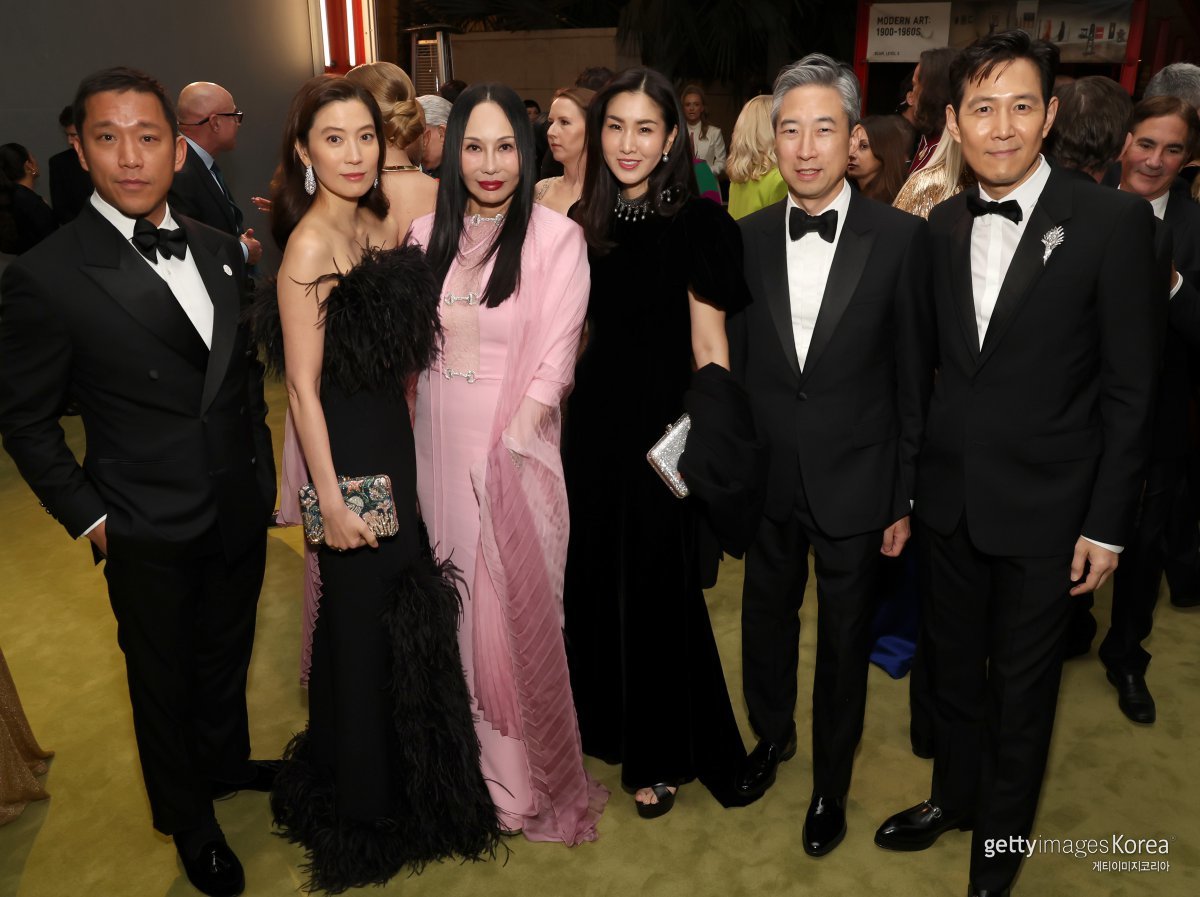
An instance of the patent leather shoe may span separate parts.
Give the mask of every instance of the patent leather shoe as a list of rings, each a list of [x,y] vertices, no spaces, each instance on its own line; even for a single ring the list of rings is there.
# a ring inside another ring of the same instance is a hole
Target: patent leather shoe
[[[203,845],[197,855],[189,859],[183,852],[178,853],[188,879],[197,890],[209,897],[237,897],[243,892],[245,885],[243,868],[237,857],[223,840],[212,840]]]
[[[808,856],[819,857],[829,853],[840,844],[846,834],[845,805],[845,798],[834,799],[814,794],[807,812],[803,829],[803,847]]]
[[[928,848],[944,833],[952,829],[969,830],[973,824],[970,820],[948,814],[930,802],[926,801],[888,818],[875,833],[875,844],[881,848],[899,851],[920,851]]]
[[[737,784],[737,789],[744,797],[759,797],[774,784],[779,764],[794,757],[797,750],[797,737],[794,730],[787,743],[781,746],[772,741],[761,739],[747,758]]]
[[[1001,890],[975,888],[972,884],[968,889],[968,897],[1009,897],[1010,893],[1010,888],[1005,888]]]
[[[1118,673],[1108,670],[1107,675],[1108,680],[1117,690],[1119,707],[1126,717],[1135,723],[1148,724],[1154,723],[1156,718],[1156,708],[1154,700],[1149,691],[1143,673],[1131,672]]]
[[[227,797],[239,791],[247,790],[267,792],[272,789],[276,777],[282,766],[282,760],[250,760],[248,762],[252,774],[249,780],[239,783],[216,781],[211,782],[211,795],[214,800]]]

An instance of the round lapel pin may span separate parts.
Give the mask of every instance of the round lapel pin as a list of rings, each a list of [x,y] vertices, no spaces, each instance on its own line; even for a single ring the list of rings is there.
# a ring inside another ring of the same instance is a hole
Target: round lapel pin
[[[225,274],[232,277],[232,270],[228,264],[222,266],[222,269]]]

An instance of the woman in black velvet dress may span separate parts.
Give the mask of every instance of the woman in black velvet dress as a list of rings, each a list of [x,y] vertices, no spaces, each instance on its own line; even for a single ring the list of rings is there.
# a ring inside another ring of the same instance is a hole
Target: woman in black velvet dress
[[[371,883],[381,884],[400,872],[446,856],[477,858],[494,853],[499,829],[482,773],[456,635],[460,602],[448,569],[435,564],[424,543],[416,507],[414,444],[405,394],[416,373],[431,364],[438,350],[438,284],[419,249],[394,248],[396,229],[378,181],[382,163],[380,114],[370,93],[346,80],[320,77],[305,84],[291,105],[272,211],[274,236],[284,250],[275,297],[257,310],[256,328],[274,364],[286,372],[291,420],[319,501],[325,536],[318,554],[321,596],[312,638],[308,728],[293,739],[270,797],[276,824],[287,838],[307,848],[310,888],[334,893]],[[391,537],[378,536],[341,498],[337,477],[390,476],[399,531]]]
[[[622,779],[644,817],[660,816],[672,807],[677,786],[698,777],[725,806],[746,802],[735,793],[735,777],[745,757],[701,588],[696,499],[676,499],[647,463],[645,453],[681,415],[693,368],[729,365],[723,318],[749,301],[742,278],[740,232],[720,206],[696,197],[686,135],[680,139],[681,109],[669,82],[654,70],[631,68],[596,95],[589,108],[587,162],[583,195],[573,214],[583,224],[591,251],[592,278],[586,347],[577,365],[575,389],[569,400],[564,437],[564,460],[572,522],[564,598],[568,655],[585,752],[623,766]]]

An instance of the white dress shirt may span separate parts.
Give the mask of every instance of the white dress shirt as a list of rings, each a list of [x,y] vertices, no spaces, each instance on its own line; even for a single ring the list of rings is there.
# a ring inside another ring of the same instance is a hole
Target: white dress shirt
[[[842,189],[828,205],[819,210],[817,215],[834,208],[838,213],[834,242],[829,243],[813,232],[806,233],[797,240],[791,241],[788,226],[793,208],[799,208],[789,193],[786,205],[784,230],[782,236],[785,246],[793,334],[799,364],[803,370],[835,253],[846,218],[851,197],[851,188],[844,179]]]
[[[190,247],[186,250],[184,259],[164,258],[159,254],[157,264],[149,263],[135,245],[134,250],[141,261],[161,277],[207,346],[211,349],[213,325],[213,304],[196,266]],[[90,199],[93,206],[131,244],[137,220],[126,216],[106,201],[97,193],[93,193]],[[158,228],[170,230],[178,227],[168,208]],[[80,537],[85,537],[107,518],[105,514],[82,533]]]
[[[1007,195],[1004,200],[1015,200],[1021,208],[1022,218],[1018,224],[998,214],[977,215],[972,226],[970,255],[974,304],[979,342],[981,347],[999,294],[1010,264],[1036,204],[1050,176],[1050,167],[1043,157],[1039,154],[1038,167],[1027,180]],[[1119,554],[1124,548],[1084,537],[1088,541]],[[979,194],[982,201],[995,201],[980,186]]]

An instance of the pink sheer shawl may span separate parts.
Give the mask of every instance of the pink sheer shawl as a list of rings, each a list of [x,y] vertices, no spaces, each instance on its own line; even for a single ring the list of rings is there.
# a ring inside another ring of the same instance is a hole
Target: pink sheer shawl
[[[282,454],[280,498],[280,507],[277,519],[281,526],[294,526],[302,524],[298,491],[310,479],[302,449],[289,410],[285,417],[285,430]],[[312,641],[322,593],[322,588],[317,551],[305,541],[304,545],[305,565],[300,676],[301,685],[307,686],[311,667]]]
[[[505,372],[486,457],[471,473],[480,503],[481,526],[471,606],[474,610],[474,693],[484,718],[501,733],[525,741],[537,811],[524,825],[526,838],[575,844],[596,838],[596,825],[609,793],[586,773],[564,646],[562,601],[569,526],[566,491],[561,459],[559,406],[573,385],[574,365],[588,299],[590,274],[582,231],[575,223],[541,205],[534,206],[523,252],[520,288],[511,299],[515,312]],[[410,240],[426,246],[432,226],[432,215],[414,221]]]

